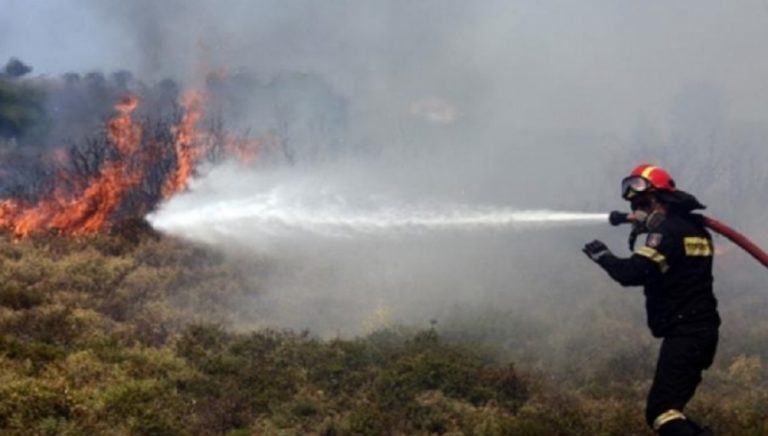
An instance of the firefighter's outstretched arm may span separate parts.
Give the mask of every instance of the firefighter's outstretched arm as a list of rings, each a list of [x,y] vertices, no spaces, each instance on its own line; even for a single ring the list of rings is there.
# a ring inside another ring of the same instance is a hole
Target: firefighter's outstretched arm
[[[654,264],[655,261],[649,257],[638,252],[644,250],[642,248],[634,255],[628,258],[620,258],[615,256],[601,241],[595,240],[585,245],[583,252],[591,259],[599,265],[616,281],[623,286],[638,286],[646,284],[649,281],[659,272],[659,268]]]

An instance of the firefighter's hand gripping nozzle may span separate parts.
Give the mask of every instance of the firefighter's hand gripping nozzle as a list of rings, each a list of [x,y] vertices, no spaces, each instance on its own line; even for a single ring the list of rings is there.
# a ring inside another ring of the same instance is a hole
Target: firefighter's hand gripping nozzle
[[[616,226],[623,224],[632,222],[631,215],[632,214],[619,211],[612,211],[609,215],[609,221],[611,225]]]
[[[764,266],[768,268],[768,254],[742,234],[730,227],[714,219],[702,215],[702,219],[705,226],[730,240],[748,253]],[[609,221],[611,225],[616,226],[628,223],[636,224],[638,220],[633,213],[627,213],[619,211],[612,211],[609,215]],[[636,236],[634,228],[630,238],[630,250],[634,244],[634,240]]]

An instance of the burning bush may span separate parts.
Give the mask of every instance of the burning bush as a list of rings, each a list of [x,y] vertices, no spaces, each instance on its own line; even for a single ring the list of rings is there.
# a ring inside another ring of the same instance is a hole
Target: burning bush
[[[24,149],[9,153],[3,167],[5,173],[15,172],[17,183],[4,183],[5,199],[0,199],[0,228],[4,228],[17,237],[24,237],[34,233],[47,232],[62,234],[81,235],[109,230],[119,221],[140,219],[160,202],[185,189],[198,164],[215,152],[217,156],[227,155],[216,149],[240,151],[244,146],[244,142],[228,141],[213,128],[202,129],[204,93],[193,92],[183,95],[176,112],[167,117],[137,119],[136,114],[141,99],[135,94],[124,95],[114,106],[114,114],[101,132],[68,149],[54,148],[45,150],[42,161],[33,157]],[[13,162],[21,162],[23,170],[15,171],[10,167]],[[30,187],[22,182],[33,177],[39,181]],[[253,142],[249,146],[256,147],[259,143]]]

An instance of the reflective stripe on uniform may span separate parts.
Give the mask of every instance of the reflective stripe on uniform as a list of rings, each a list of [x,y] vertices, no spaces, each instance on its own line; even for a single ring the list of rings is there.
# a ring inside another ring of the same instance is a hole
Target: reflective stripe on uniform
[[[646,179],[648,179],[650,178],[650,174],[658,167],[652,166],[648,166],[647,168],[642,171],[641,176]]]
[[[655,249],[651,247],[647,246],[643,246],[636,250],[635,254],[645,257],[656,263],[658,265],[661,272],[664,273],[669,269],[667,262],[666,257]]]
[[[707,238],[697,237],[684,237],[684,244],[685,252],[687,256],[701,256],[705,257],[713,255],[713,251],[711,242]]]
[[[684,414],[680,411],[675,409],[670,409],[660,415],[654,419],[653,424],[653,430],[657,431],[665,424],[670,421],[678,419],[687,419]]]

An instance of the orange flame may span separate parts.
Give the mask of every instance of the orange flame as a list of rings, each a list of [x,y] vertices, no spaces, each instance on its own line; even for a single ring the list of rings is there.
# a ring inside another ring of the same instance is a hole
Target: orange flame
[[[0,227],[9,228],[16,237],[25,237],[32,233],[46,229],[55,229],[62,233],[77,235],[105,230],[109,223],[108,219],[118,206],[125,193],[134,187],[141,180],[141,169],[129,169],[129,160],[125,158],[137,152],[139,148],[142,130],[140,125],[134,123],[131,115],[138,105],[138,99],[130,95],[120,101],[115,107],[119,114],[108,123],[108,137],[120,154],[116,159],[104,163],[95,179],[86,186],[81,196],[74,197],[60,188],[55,189],[51,196],[33,205],[24,205],[14,200],[6,200],[0,203]]]
[[[176,138],[174,144],[177,160],[177,166],[176,171],[172,173],[165,183],[162,194],[165,199],[185,189],[197,163],[205,154],[208,150],[210,145],[210,136],[198,130],[198,124],[203,116],[202,106],[206,95],[200,91],[191,91],[182,96],[181,104],[185,112],[178,126],[173,129]]]
[[[79,235],[107,230],[115,213],[129,193],[137,188],[145,176],[149,175],[152,162],[170,153],[175,153],[176,167],[159,181],[160,194],[165,200],[186,188],[197,164],[211,150],[215,140],[222,140],[221,149],[225,156],[231,157],[246,165],[252,164],[261,148],[274,146],[275,138],[244,138],[225,135],[215,138],[213,134],[200,130],[198,125],[204,117],[203,107],[206,97],[205,92],[195,91],[184,94],[180,102],[185,111],[178,125],[173,127],[173,151],[160,142],[141,148],[143,128],[141,124],[134,121],[133,114],[140,102],[135,96],[125,97],[114,106],[117,113],[107,124],[107,136],[117,155],[103,162],[95,178],[87,179],[62,171],[57,176],[58,185],[48,196],[34,204],[16,198],[0,200],[0,229],[7,229],[17,238],[25,237],[38,232],[52,230],[62,234]],[[66,154],[61,148],[53,152],[49,158],[55,163],[62,164],[66,159]]]

